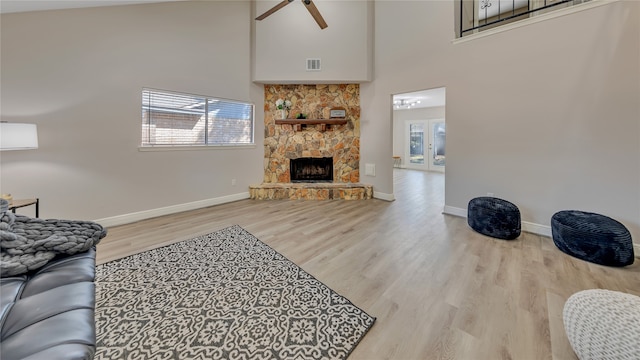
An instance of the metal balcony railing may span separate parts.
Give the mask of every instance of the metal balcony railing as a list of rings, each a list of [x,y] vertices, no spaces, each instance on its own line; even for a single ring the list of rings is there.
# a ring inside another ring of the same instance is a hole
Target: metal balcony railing
[[[460,15],[459,22],[460,26],[459,31],[459,38],[468,35],[516,21],[529,18],[562,8],[586,2],[591,0],[459,0],[459,7]]]

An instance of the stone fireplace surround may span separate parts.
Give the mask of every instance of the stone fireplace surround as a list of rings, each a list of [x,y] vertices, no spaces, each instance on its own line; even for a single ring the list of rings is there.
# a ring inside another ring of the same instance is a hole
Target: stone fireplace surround
[[[359,183],[360,141],[360,100],[358,84],[277,85],[266,84],[265,89],[264,119],[265,123],[264,160],[264,183],[250,186],[250,198],[259,200],[274,199],[310,199],[314,200],[337,199],[372,199],[372,186]],[[333,182],[292,183],[290,173],[290,160],[303,157],[317,158],[333,157]],[[287,117],[291,119],[296,118],[299,113],[305,114],[308,119],[330,119],[330,108],[341,107],[346,110],[346,124],[326,126],[320,125],[303,125],[301,130],[290,124],[275,124],[279,112],[276,108],[277,99],[290,100],[292,104]]]

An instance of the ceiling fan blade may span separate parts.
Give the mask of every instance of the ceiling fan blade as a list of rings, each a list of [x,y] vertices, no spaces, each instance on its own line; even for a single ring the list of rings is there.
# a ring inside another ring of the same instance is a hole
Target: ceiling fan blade
[[[256,18],[256,20],[262,20],[279,10],[293,1],[294,0],[284,0],[278,4]]]
[[[302,0],[302,1],[305,5],[307,9],[313,17],[320,27],[321,29],[325,29],[328,26],[319,11],[315,5],[312,0]]]

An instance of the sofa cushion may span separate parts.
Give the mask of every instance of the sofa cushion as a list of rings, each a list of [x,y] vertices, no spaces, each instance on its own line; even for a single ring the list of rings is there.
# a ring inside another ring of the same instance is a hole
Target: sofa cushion
[[[0,291],[2,303],[0,309],[0,333],[1,339],[0,356],[3,360],[20,359],[92,359],[95,351],[95,322],[94,318],[95,298],[95,248],[87,252],[69,256],[59,256],[40,269],[21,275],[0,279]]]
[[[95,249],[90,251],[70,256],[60,256],[54,261],[49,263],[42,268],[34,272],[27,283],[25,285],[22,297],[26,297],[34,295],[62,285],[83,282],[92,282],[95,278]]]

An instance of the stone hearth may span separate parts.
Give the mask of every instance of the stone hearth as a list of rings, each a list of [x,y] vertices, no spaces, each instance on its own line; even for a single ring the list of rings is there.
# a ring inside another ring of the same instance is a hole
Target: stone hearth
[[[255,199],[372,199],[372,187],[359,183],[360,141],[360,97],[358,84],[341,84],[337,85],[320,84],[316,85],[265,85],[265,99],[264,183],[250,186],[250,198]],[[304,157],[313,158],[333,158],[333,182],[309,183],[291,183],[290,160]],[[298,126],[290,124],[275,124],[280,111],[275,107],[278,99],[289,100],[292,105],[287,117],[292,119],[303,113],[307,119],[314,119],[314,124]],[[344,108],[346,113],[345,123],[327,126],[315,123],[320,119],[330,119],[331,108]]]
[[[262,183],[264,184],[250,187],[250,198],[260,200],[277,200],[281,199],[300,200],[328,200],[332,199],[353,200],[358,200],[371,199],[373,196],[373,189],[371,185],[367,185],[356,183]]]

